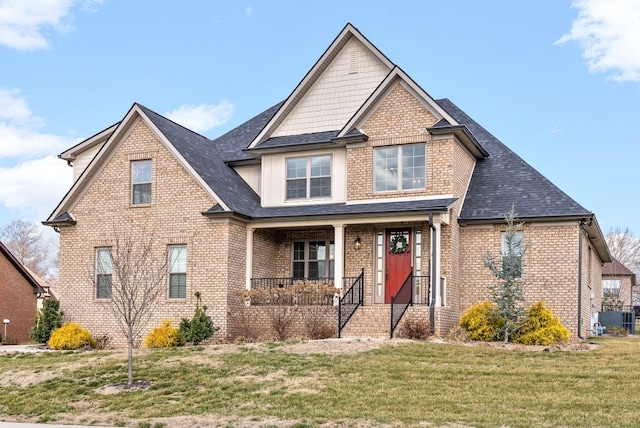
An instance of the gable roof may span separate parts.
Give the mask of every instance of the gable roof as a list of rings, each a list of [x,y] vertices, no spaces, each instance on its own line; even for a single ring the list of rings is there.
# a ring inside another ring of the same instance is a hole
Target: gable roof
[[[46,291],[24,265],[18,261],[18,260],[4,244],[0,241],[0,254],[4,256],[15,268],[28,283],[32,286],[34,294],[44,294]]]

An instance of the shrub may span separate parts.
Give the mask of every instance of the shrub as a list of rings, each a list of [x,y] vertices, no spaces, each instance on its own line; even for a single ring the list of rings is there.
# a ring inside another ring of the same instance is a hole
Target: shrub
[[[185,343],[179,331],[179,329],[172,326],[172,322],[169,320],[163,320],[162,326],[153,328],[149,334],[145,338],[143,343],[145,347],[154,348],[167,348],[181,346]]]
[[[552,311],[546,307],[543,301],[540,301],[531,306],[528,310],[526,320],[512,336],[513,342],[528,345],[536,345],[547,346],[559,343],[564,343],[568,341],[569,337],[569,331],[561,323],[559,318],[554,316]]]
[[[81,327],[78,323],[72,322],[68,322],[52,332],[48,344],[52,349],[61,350],[74,350],[82,348],[86,346],[95,347],[96,343],[89,331]]]
[[[629,334],[628,330],[619,326],[607,326],[606,329],[607,334],[608,334],[613,337],[625,337]]]
[[[460,326],[466,330],[466,335],[469,340],[490,341],[497,339],[497,335],[504,324],[504,320],[497,316],[495,306],[487,300],[485,300],[468,308],[463,314],[460,321]]]
[[[51,333],[62,326],[62,319],[63,313],[59,311],[59,301],[55,299],[49,298],[43,301],[43,305],[36,315],[35,324],[30,330],[30,338],[34,341],[40,343],[47,343],[51,336]]]
[[[197,300],[195,312],[193,318],[190,320],[186,318],[182,318],[179,328],[179,333],[186,342],[197,344],[213,336],[220,328],[214,326],[213,322],[210,316],[206,314],[207,306],[201,306],[201,296],[199,292],[195,292],[195,296]]]
[[[426,319],[407,317],[401,325],[399,331],[399,336],[403,338],[412,339],[422,340],[427,339],[430,335],[430,322]]]

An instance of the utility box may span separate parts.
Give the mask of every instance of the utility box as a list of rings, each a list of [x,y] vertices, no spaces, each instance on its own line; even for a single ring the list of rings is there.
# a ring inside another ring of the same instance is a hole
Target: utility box
[[[598,313],[598,321],[605,329],[614,326],[625,329],[631,334],[635,334],[635,312],[611,311],[604,311]]]

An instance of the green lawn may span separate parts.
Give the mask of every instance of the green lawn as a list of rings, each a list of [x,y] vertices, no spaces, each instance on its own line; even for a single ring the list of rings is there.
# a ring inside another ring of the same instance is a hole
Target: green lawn
[[[148,390],[101,394],[103,386],[126,381],[126,357],[121,351],[59,352],[31,354],[0,354],[0,420],[27,420],[43,422],[97,424],[140,427],[185,426],[376,426],[392,424],[433,426],[510,427],[582,427],[591,426],[624,427],[638,426],[640,419],[639,371],[640,367],[640,338],[599,338],[599,349],[588,352],[556,352],[522,351],[421,342],[413,342],[352,354],[297,354],[284,351],[288,345],[272,344],[228,347],[216,346],[137,351],[134,364],[134,379],[153,382]]]

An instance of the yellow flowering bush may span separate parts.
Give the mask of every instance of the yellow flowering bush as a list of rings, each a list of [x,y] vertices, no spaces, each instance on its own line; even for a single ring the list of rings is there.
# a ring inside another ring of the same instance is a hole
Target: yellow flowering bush
[[[96,347],[96,342],[90,332],[83,328],[78,323],[72,322],[68,322],[52,332],[49,341],[47,342],[50,348],[58,350],[74,350],[79,349],[85,346]]]
[[[149,334],[146,337],[143,342],[144,346],[151,348],[167,348],[181,346],[185,343],[180,333],[178,328],[171,326],[172,322],[169,320],[163,320],[162,326],[153,328]]]

